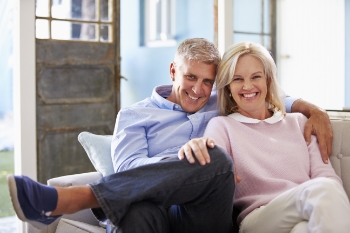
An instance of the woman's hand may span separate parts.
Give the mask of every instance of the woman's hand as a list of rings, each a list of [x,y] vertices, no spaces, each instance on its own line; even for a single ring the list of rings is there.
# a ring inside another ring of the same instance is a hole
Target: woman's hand
[[[215,146],[214,141],[213,139],[205,137],[201,137],[203,138],[199,138],[193,139],[191,140],[181,147],[179,151],[178,152],[178,157],[180,160],[184,160],[185,156],[189,163],[193,164],[194,162],[195,164],[195,159],[203,166],[209,163],[210,163],[210,156],[208,152],[208,148],[206,147],[212,148]]]

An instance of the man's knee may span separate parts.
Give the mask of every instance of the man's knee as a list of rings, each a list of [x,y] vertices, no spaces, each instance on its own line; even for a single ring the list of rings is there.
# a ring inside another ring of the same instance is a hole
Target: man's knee
[[[215,148],[209,148],[208,151],[210,155],[211,161],[212,161],[219,164],[221,166],[227,167],[231,170],[233,171],[233,161],[231,157],[228,152],[225,151],[225,150],[218,146],[213,147]]]

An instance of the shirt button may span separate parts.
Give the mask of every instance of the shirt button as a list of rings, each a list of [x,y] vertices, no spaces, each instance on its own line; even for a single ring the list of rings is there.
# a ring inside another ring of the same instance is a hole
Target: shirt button
[[[193,118],[191,119],[195,121],[197,119],[195,117],[191,117]]]

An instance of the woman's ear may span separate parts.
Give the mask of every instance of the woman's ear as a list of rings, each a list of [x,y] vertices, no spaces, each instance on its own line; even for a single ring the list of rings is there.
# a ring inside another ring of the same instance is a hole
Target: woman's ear
[[[266,84],[268,89],[270,89],[271,82],[271,78],[269,77],[267,77],[266,80]]]
[[[230,86],[228,84],[225,88],[229,96],[231,96]]]

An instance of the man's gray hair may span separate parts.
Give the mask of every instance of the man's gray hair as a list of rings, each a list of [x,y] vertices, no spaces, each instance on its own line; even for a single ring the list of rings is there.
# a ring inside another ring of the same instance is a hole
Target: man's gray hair
[[[176,54],[175,52],[174,62],[178,64],[179,65],[181,65],[182,61],[185,60],[202,62],[206,64],[213,64],[217,65],[221,62],[221,57],[216,45],[209,41],[203,38],[190,38],[192,39],[187,39],[182,42],[178,47]]]

